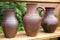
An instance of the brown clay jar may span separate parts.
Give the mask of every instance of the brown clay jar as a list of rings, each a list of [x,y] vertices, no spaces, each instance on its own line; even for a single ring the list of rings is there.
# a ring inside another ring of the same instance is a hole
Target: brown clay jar
[[[15,37],[17,32],[18,26],[18,22],[15,16],[15,11],[13,10],[5,10],[5,16],[3,21],[2,24],[3,31],[5,35],[5,37],[10,38]]]
[[[56,8],[48,7],[46,8],[44,9],[46,9],[46,13],[43,14],[45,14],[43,18],[42,17],[42,21],[41,24],[45,32],[50,33],[56,32],[55,31],[58,25],[58,20],[54,15],[54,9]]]
[[[27,4],[27,12],[23,19],[24,26],[26,33],[27,36],[36,36],[39,30],[39,26],[40,26],[41,19],[36,9],[37,8],[37,4]]]

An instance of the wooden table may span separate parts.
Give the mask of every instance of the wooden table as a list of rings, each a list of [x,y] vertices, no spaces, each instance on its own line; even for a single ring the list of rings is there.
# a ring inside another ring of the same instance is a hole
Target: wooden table
[[[0,40],[32,40],[41,39],[39,40],[44,39],[51,38],[60,37],[60,27],[58,27],[54,33],[46,33],[42,30],[40,30],[37,36],[33,37],[26,36],[26,35],[25,31],[22,31],[18,32],[15,38],[6,38],[5,39],[4,34],[0,34]]]

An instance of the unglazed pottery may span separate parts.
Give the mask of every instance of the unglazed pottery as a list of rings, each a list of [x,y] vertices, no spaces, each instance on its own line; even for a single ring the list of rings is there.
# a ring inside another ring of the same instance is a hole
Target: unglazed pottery
[[[5,16],[3,21],[2,24],[3,31],[5,35],[5,37],[10,38],[15,37],[17,32],[18,26],[18,22],[15,16],[15,11],[13,10],[5,10]]]
[[[45,14],[43,18],[42,17],[42,21],[41,24],[45,32],[50,33],[56,32],[55,31],[58,25],[58,20],[54,15],[54,9],[56,8],[48,7],[44,9],[46,9],[46,12],[43,14]]]
[[[27,12],[23,19],[24,26],[26,33],[27,36],[36,36],[39,30],[39,27],[41,22],[41,18],[38,13],[37,10],[37,4],[27,4]]]

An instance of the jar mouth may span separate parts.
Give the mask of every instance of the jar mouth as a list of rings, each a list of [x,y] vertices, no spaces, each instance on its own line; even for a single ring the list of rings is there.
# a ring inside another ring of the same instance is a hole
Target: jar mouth
[[[53,7],[47,7],[45,8],[47,12],[51,12],[55,10],[55,8]]]
[[[15,12],[15,10],[5,10],[4,12],[6,13],[7,12]]]
[[[47,7],[44,9],[56,9],[53,7]]]
[[[37,3],[33,2],[27,2],[27,5],[37,5]]]

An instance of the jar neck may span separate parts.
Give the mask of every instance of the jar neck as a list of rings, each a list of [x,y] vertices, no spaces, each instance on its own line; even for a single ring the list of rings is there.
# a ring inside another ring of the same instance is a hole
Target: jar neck
[[[54,13],[54,8],[46,8],[46,14],[49,15],[53,15]]]
[[[37,9],[35,8],[37,8],[37,4],[27,4],[27,13],[29,14],[33,14],[37,13]]]
[[[5,13],[5,17],[15,17],[15,11],[13,10],[6,10]]]

